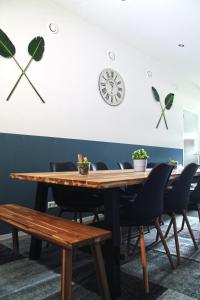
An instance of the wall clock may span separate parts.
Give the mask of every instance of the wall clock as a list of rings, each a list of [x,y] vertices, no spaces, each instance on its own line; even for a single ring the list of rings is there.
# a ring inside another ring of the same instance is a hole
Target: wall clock
[[[98,85],[99,83],[99,90],[102,97],[104,101],[108,104],[112,106],[116,106],[122,103],[123,100],[125,95],[125,87],[123,79],[121,75],[116,71],[112,69],[108,68],[106,68],[100,73],[99,80]]]

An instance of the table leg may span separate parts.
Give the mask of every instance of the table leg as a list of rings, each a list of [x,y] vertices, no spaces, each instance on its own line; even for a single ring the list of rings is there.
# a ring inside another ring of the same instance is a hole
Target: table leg
[[[119,189],[106,189],[104,192],[104,198],[105,220],[105,226],[112,231],[112,239],[107,241],[105,245],[105,265],[108,278],[109,286],[110,286],[111,298],[113,299],[117,298],[120,294],[120,231],[119,208],[120,204],[119,193]]]
[[[46,210],[47,199],[48,191],[48,186],[47,184],[38,182],[37,185],[36,197],[35,201],[35,205],[34,209],[40,211],[45,212]],[[35,260],[40,258],[42,247],[42,241],[39,239],[32,237],[31,240],[30,250],[29,257],[30,259]]]

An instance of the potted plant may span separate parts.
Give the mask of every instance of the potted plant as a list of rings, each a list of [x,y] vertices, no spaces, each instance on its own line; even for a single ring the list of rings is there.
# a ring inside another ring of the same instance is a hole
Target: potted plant
[[[174,168],[177,168],[178,164],[178,161],[177,161],[170,159],[169,162],[170,165],[174,166]]]
[[[144,149],[138,149],[132,153],[133,165],[135,171],[144,171],[146,170],[147,162],[147,158],[149,157],[147,153]]]
[[[83,157],[81,162],[80,160],[77,164],[77,167],[80,174],[83,175],[87,175],[89,171],[90,166],[90,162],[88,161],[87,157]]]

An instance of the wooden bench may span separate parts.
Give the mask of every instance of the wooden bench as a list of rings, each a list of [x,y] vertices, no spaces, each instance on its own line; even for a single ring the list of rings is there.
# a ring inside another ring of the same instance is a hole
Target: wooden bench
[[[61,300],[71,300],[72,296],[72,287],[71,283],[72,279],[72,251],[74,247],[81,247],[86,245],[90,245],[94,256],[96,266],[98,282],[99,282],[102,299],[107,300],[111,299],[104,266],[100,243],[104,240],[111,238],[111,232],[103,229],[88,226],[54,216],[15,204],[7,204],[3,205],[0,205],[0,220],[12,226],[13,232],[13,244],[15,252],[19,252],[18,234],[18,230],[20,230],[36,237],[50,242],[61,247],[62,260],[61,275]]]

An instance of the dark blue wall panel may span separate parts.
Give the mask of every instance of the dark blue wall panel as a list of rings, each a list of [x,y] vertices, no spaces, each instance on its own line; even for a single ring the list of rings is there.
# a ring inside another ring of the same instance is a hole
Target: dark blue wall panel
[[[179,149],[126,144],[91,141],[57,138],[32,136],[0,133],[0,188],[0,203],[7,203],[11,202],[20,203],[32,207],[34,203],[36,184],[29,182],[17,181],[9,179],[9,173],[14,172],[22,172],[49,171],[49,161],[63,161],[70,160],[76,162],[78,153],[82,153],[88,157],[91,162],[101,160],[105,162],[110,168],[115,169],[117,168],[116,161],[131,161],[131,153],[138,148],[145,148],[150,156],[149,161],[158,162],[164,161],[166,162],[170,159],[178,160],[182,164],[183,149]]]

